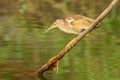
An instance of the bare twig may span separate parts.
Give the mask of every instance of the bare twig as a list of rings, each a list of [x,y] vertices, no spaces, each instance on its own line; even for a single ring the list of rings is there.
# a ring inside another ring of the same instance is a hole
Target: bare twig
[[[39,73],[39,75],[46,71],[50,69],[51,66],[55,65],[55,63],[59,61],[62,57],[74,47],[84,36],[85,38],[85,35],[92,31],[96,25],[100,23],[108,13],[112,10],[113,6],[115,6],[120,0],[113,0],[109,5],[97,18],[90,26],[89,28],[75,38],[68,43],[66,47],[55,56],[51,58],[48,62],[49,63],[47,63],[40,68],[37,72],[38,75]]]

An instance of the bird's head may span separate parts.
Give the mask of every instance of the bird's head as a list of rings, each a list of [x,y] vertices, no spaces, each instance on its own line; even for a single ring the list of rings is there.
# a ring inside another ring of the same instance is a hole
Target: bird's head
[[[61,19],[57,19],[47,30],[46,29],[44,33],[48,32],[50,30],[59,26],[60,23],[61,25]]]

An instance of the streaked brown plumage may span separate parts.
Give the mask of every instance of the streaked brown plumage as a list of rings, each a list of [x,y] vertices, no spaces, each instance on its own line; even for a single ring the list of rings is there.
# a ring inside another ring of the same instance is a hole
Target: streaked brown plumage
[[[95,19],[88,18],[84,16],[80,15],[69,15],[65,17],[66,18],[56,20],[44,33],[45,33],[50,30],[57,27],[61,30],[67,33],[72,34],[79,34],[88,28],[89,28],[90,24],[95,21],[93,20]]]

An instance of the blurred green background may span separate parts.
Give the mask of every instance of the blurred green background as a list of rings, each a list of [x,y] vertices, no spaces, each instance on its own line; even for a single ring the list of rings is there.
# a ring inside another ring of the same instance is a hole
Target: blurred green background
[[[47,62],[49,58],[50,58],[55,55],[61,50],[62,50],[69,41],[73,38],[77,36],[78,35],[75,35],[67,34],[57,29],[52,30],[47,33],[48,34],[43,34],[43,33],[56,19],[65,17],[67,15],[74,14],[78,14],[93,18],[95,19],[108,5],[112,0],[0,0],[0,80],[39,80],[38,76],[33,73]],[[120,8],[120,2],[109,14],[102,22],[100,28],[95,30],[90,33],[90,35],[86,37],[75,46],[60,62],[59,68],[58,72],[47,72],[44,74],[48,80],[120,80]]]

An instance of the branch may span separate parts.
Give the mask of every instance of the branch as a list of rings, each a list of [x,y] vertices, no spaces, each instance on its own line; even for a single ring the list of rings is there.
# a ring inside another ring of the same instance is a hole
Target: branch
[[[90,26],[89,28],[75,38],[68,43],[66,47],[62,50],[55,56],[53,57],[44,65],[37,71],[37,75],[38,73],[39,75],[45,72],[46,71],[50,70],[51,68],[55,69],[53,68],[56,67],[59,60],[64,57],[64,55],[72,49],[84,36],[85,38],[85,35],[92,31],[96,25],[100,23],[108,13],[112,10],[113,6],[115,6],[120,0],[113,0],[109,5],[97,18]]]

